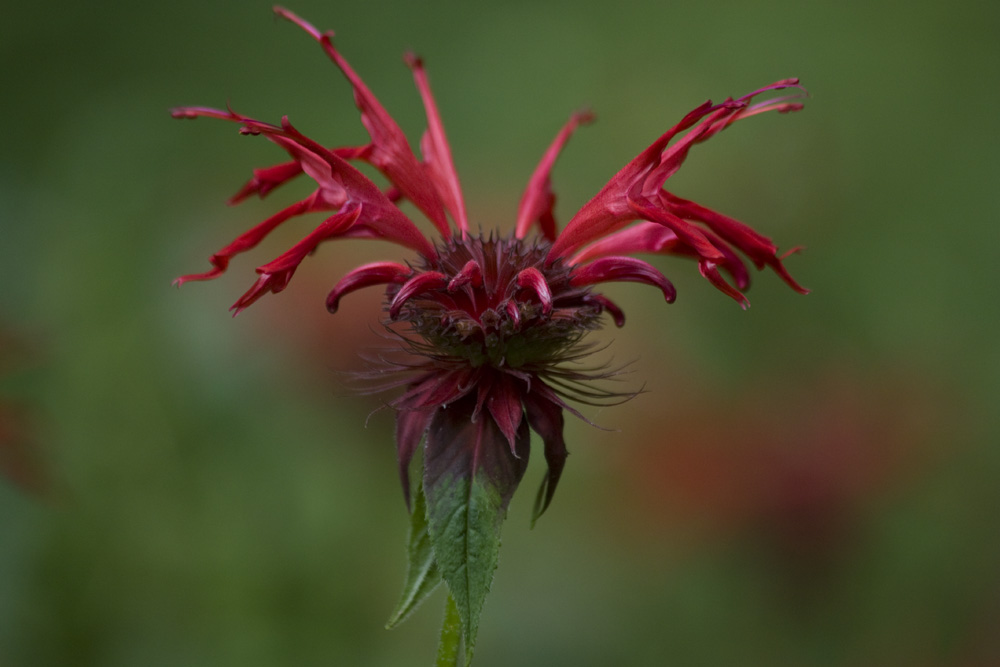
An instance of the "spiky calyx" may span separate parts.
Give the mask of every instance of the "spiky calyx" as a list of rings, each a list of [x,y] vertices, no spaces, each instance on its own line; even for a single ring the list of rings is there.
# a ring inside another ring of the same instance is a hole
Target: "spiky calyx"
[[[526,240],[480,236],[448,239],[439,243],[434,264],[429,261],[402,285],[390,285],[388,308],[391,321],[407,321],[412,329],[429,347],[422,352],[454,360],[463,360],[473,367],[518,368],[556,362],[589,331],[600,327],[599,318],[605,307],[587,288],[571,284],[571,267],[561,261],[546,264],[550,244],[543,240]]]

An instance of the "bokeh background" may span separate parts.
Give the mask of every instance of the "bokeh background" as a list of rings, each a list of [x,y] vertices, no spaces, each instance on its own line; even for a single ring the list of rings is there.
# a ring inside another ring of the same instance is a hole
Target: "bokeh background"
[[[695,150],[670,189],[753,224],[784,247],[807,246],[787,266],[814,293],[799,297],[769,272],[756,277],[748,313],[714,290],[685,260],[655,260],[680,289],[677,303],[667,308],[655,290],[631,284],[607,288],[630,317],[625,329],[604,331],[616,361],[636,360],[630,381],[647,391],[626,405],[586,413],[613,432],[570,423],[571,458],[554,504],[532,532],[528,528],[531,499],[545,467],[537,456],[510,511],[498,573],[482,619],[476,665],[1000,665],[1000,464],[998,319],[990,285],[996,269],[1000,12],[993,2],[594,2],[430,3],[296,0],[292,8],[322,28],[336,28],[340,48],[415,142],[424,125],[422,108],[400,55],[411,48],[425,56],[473,217],[486,228],[510,228],[522,187],[544,148],[572,110],[589,105],[599,121],[576,134],[553,174],[563,222],[625,162],[702,100],[741,94],[781,77],[800,76],[813,95],[804,113],[747,120]],[[391,414],[344,386],[379,319],[379,290],[350,296],[335,318],[323,310],[324,294],[349,265],[404,254],[380,243],[329,244],[304,264],[285,293],[265,298],[234,321],[226,309],[253,281],[253,268],[284,250],[309,224],[291,225],[213,283],[170,288],[176,275],[205,270],[209,254],[308,187],[305,183],[231,210],[223,204],[255,167],[284,159],[266,140],[241,137],[225,122],[170,120],[166,109],[179,104],[225,105],[269,121],[287,113],[302,130],[331,145],[366,141],[347,84],[314,43],[291,24],[273,21],[266,2],[20,3],[4,9],[0,32],[4,140],[0,160],[0,463],[0,664],[14,666],[422,665],[431,663],[444,600],[441,593],[396,631],[382,629],[404,576],[406,516],[395,473]]]

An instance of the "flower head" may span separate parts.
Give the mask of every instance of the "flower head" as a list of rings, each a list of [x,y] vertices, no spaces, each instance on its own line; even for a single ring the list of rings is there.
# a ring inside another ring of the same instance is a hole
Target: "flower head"
[[[336,313],[342,298],[357,289],[385,285],[387,318],[421,360],[397,364],[384,386],[404,389],[396,400],[398,461],[406,499],[410,499],[408,466],[420,442],[425,439],[423,484],[432,541],[439,545],[447,539],[449,498],[458,493],[474,499],[478,487],[489,491],[482,501],[499,521],[527,466],[530,428],[541,436],[548,468],[535,508],[536,517],[549,505],[568,454],[563,439],[563,410],[578,414],[565,400],[601,403],[620,396],[586,386],[586,380],[610,375],[599,367],[587,371],[577,364],[589,351],[581,339],[608,315],[619,328],[626,321],[622,310],[593,286],[618,280],[656,286],[669,304],[676,297],[674,286],[659,270],[634,254],[667,254],[695,258],[700,272],[715,286],[745,307],[750,275],[741,253],[759,268],[770,267],[797,292],[807,292],[786,271],[773,243],[746,225],[665,190],[664,183],[683,163],[691,148],[740,120],[768,111],[799,111],[804,93],[794,78],[779,81],[742,97],[698,106],[624,167],[559,230],[555,218],[550,173],[563,147],[577,128],[592,121],[590,113],[574,113],[543,156],[522,195],[512,236],[471,230],[456,169],[421,59],[406,55],[429,122],[420,144],[422,158],[416,157],[402,131],[332,43],[332,32],[321,32],[286,9],[275,8],[277,14],[299,26],[316,41],[349,81],[371,141],[361,146],[327,147],[302,134],[285,117],[275,126],[229,110],[185,106],[172,111],[179,118],[211,117],[238,123],[242,134],[263,136],[289,153],[290,161],[259,169],[231,200],[234,204],[254,194],[263,197],[303,172],[316,182],[316,190],[245,232],[211,257],[210,271],[178,278],[177,283],[214,278],[226,270],[232,257],[259,244],[274,228],[295,217],[320,211],[328,216],[298,243],[257,270],[258,279],[232,307],[236,314],[267,293],[283,291],[301,262],[323,242],[332,239],[380,238],[417,253],[408,262],[384,261],[359,266],[342,277],[326,298],[327,309]],[[438,230],[431,240],[396,206],[402,198],[411,201]],[[435,558],[454,594],[463,585],[447,573],[458,567],[446,550],[435,548]],[[350,163],[367,162],[384,175],[388,185],[380,188]],[[792,95],[756,101],[758,97],[787,88]]]

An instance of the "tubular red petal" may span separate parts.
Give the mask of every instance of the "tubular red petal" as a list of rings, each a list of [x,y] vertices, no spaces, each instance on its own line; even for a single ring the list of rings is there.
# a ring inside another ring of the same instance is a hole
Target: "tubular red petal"
[[[547,150],[530,179],[519,204],[515,234],[516,238],[525,238],[533,223],[538,222],[543,236],[550,241],[556,241],[557,231],[553,211],[555,196],[552,191],[550,173],[561,151],[579,125],[592,123],[595,117],[588,111],[574,113]]]
[[[743,118],[769,111],[776,111],[779,113],[784,113],[801,110],[805,105],[800,102],[793,102],[793,100],[799,100],[808,97],[808,93],[803,88],[802,92],[770,99],[750,105],[747,108],[741,115]]]
[[[417,275],[409,279],[398,291],[390,305],[389,314],[391,319],[396,319],[402,306],[411,298],[425,292],[446,287],[447,279],[444,274],[434,271],[428,271]]]
[[[598,259],[589,264],[576,267],[573,272],[570,284],[574,286],[579,286],[618,281],[644,283],[660,288],[667,302],[672,304],[676,297],[676,290],[670,281],[651,265],[641,260],[629,257],[622,257],[612,256]]]
[[[660,201],[664,208],[679,217],[704,223],[722,238],[735,246],[753,260],[758,268],[762,268],[768,256],[773,256],[777,249],[771,240],[757,232],[746,224],[702,206],[692,201],[683,199],[664,190],[660,196]]]
[[[428,123],[428,129],[421,143],[421,149],[432,179],[442,202],[452,217],[464,237],[468,231],[469,226],[462,191],[438,109],[421,59],[410,52],[403,57],[413,72],[416,85],[419,91],[424,105]]]
[[[474,288],[480,287],[483,283],[483,278],[482,269],[479,263],[475,260],[469,260],[463,267],[459,273],[449,282],[447,288],[449,292],[453,292],[463,286],[468,285]]]
[[[208,107],[184,106],[172,108],[170,111],[171,117],[182,119],[194,119],[200,117],[209,117],[227,120],[240,120],[243,118],[231,110],[225,111]]]
[[[699,260],[699,272],[716,287],[739,303],[741,307],[745,310],[749,307],[750,303],[746,296],[726,282],[718,271],[715,263],[705,260]]]
[[[651,196],[662,188],[665,181],[677,171],[686,159],[693,146],[706,140],[718,130],[713,131],[714,127],[724,128],[724,121],[731,117],[744,107],[746,103],[734,103],[728,101],[719,106],[676,142],[663,150],[658,157],[657,163],[640,179],[642,195]]]
[[[629,199],[629,204],[637,215],[649,221],[663,225],[676,234],[681,241],[692,249],[698,257],[714,261],[724,260],[725,256],[720,250],[716,248],[698,227],[648,201]]]
[[[768,260],[768,264],[792,289],[801,294],[808,294],[810,290],[799,284],[788,272],[784,266],[781,258],[776,257]],[[801,248],[796,248],[782,256],[785,257],[792,252],[796,252]]]
[[[717,249],[725,256],[725,260],[717,260],[716,263],[727,271],[732,277],[738,290],[744,290],[748,288],[750,284],[750,278],[748,269],[744,261],[735,252],[727,242],[707,230],[703,230],[704,235],[709,239],[713,246]],[[697,254],[692,250],[690,251],[684,250],[693,256],[697,257]]]
[[[373,94],[332,44],[332,30],[322,33],[309,23],[283,7],[274,7],[276,14],[296,24],[316,40],[352,86],[356,105],[361,113],[361,119],[372,140],[370,162],[377,168],[413,202],[434,224],[446,238],[451,235],[442,204],[432,183],[413,153],[403,132]]]
[[[771,240],[743,223],[691,201],[686,200],[664,191],[661,196],[661,203],[677,216],[704,223],[724,240],[736,247],[750,258],[759,269],[766,265],[771,267],[788,285],[801,294],[805,294],[810,291],[796,282],[788,273],[777,254],[777,248]]]
[[[412,269],[405,265],[393,262],[375,262],[358,267],[347,274],[340,280],[329,294],[326,301],[327,310],[331,313],[336,313],[341,298],[346,294],[372,285],[404,282],[406,277],[412,273]]]
[[[179,287],[187,282],[209,280],[213,279],[221,275],[225,270],[224,266],[217,265],[208,271],[198,274],[186,274],[174,279],[172,285]],[[209,260],[215,265],[217,258],[214,254]],[[220,263],[223,258],[219,258]]]
[[[550,287],[542,273],[537,268],[529,267],[519,272],[516,279],[518,287],[530,289],[536,293],[543,307],[543,313],[548,314],[552,309],[553,299]]]
[[[291,273],[280,274],[276,276],[266,273],[261,273],[252,287],[243,294],[229,309],[235,317],[265,294],[269,292],[276,293],[284,289],[287,285],[291,277]]]
[[[570,260],[570,264],[581,264],[599,257],[613,255],[625,255],[639,253],[668,254],[699,258],[698,252],[693,248],[680,241],[672,229],[654,222],[642,222],[614,233],[584,248]],[[698,232],[724,257],[713,261],[732,275],[738,289],[746,289],[749,285],[749,276],[746,266],[725,241],[705,229]]]
[[[796,88],[801,89],[802,93],[807,94],[806,89],[800,85],[800,78],[793,77],[779,80],[745,95],[741,98],[741,101],[747,101],[765,92],[776,90],[782,90],[788,88]]]
[[[512,322],[514,329],[519,330],[521,321],[520,311],[517,305],[514,301],[508,301],[504,308]]]
[[[744,289],[749,283],[746,267],[724,242],[707,231],[694,227],[675,215],[651,205],[631,202],[637,213],[643,217],[656,222],[643,223],[615,233],[589,246],[573,259],[574,263],[605,255],[617,250],[623,253],[660,251],[693,256],[699,260],[699,272],[716,287],[739,302],[744,310],[750,303],[741,292],[727,283],[718,272],[717,266],[724,266],[734,277],[738,286]],[[661,233],[654,229],[662,224]]]
[[[604,311],[608,312],[612,317],[615,324],[618,328],[622,328],[625,323],[625,313],[615,303],[603,295],[599,294],[589,294],[586,300],[598,303]]]
[[[667,254],[675,251],[678,245],[678,239],[676,233],[664,226],[653,222],[641,222],[637,224],[609,235],[589,245],[579,252],[568,263],[572,265],[579,264],[604,256],[613,255],[627,255],[637,253],[646,253]]]
[[[694,129],[673,145],[663,151],[659,166],[650,173],[643,188],[644,193],[649,194],[661,188],[666,179],[678,169],[693,145],[706,141],[739,120],[770,111],[785,113],[802,109],[803,105],[799,103],[791,103],[787,101],[805,96],[805,92],[790,96],[785,96],[750,105],[749,101],[754,97],[764,92],[792,87],[800,88],[797,79],[785,79],[757,90],[736,100],[728,100],[720,106],[720,110],[704,120]]]
[[[262,199],[276,188],[293,179],[303,172],[301,164],[296,160],[253,170],[253,177],[228,201],[230,205],[238,204],[250,196],[255,194]],[[345,160],[364,159],[370,150],[370,146],[362,146],[360,147],[343,147],[330,150]]]
[[[625,166],[589,201],[576,213],[553,244],[549,254],[549,262],[570,254],[581,247],[617,230],[635,218],[625,198],[644,175],[659,163],[661,153],[674,136],[689,128],[706,115],[716,110],[709,100],[687,114],[680,122],[665,133]]]
[[[224,111],[199,107],[185,107],[173,110],[174,116],[189,118],[201,116],[212,117],[241,123],[248,134],[260,134],[286,150],[321,187],[313,196],[329,208],[336,208],[353,201],[365,204],[366,217],[360,222],[370,229],[374,237],[386,239],[415,250],[429,258],[435,255],[434,247],[419,230],[381,191],[376,185],[339,155],[298,132],[288,121],[287,117],[283,118],[281,127],[255,120],[230,110]],[[348,149],[354,154],[361,149]]]
[[[551,248],[549,262],[565,257],[585,246],[617,230],[635,218],[627,202],[630,198],[655,199],[666,180],[680,167],[692,146],[706,140],[737,120],[768,111],[788,112],[800,109],[802,104],[789,101],[801,95],[785,96],[750,105],[749,101],[755,96],[768,91],[800,86],[797,79],[784,79],[735,100],[729,99],[718,105],[707,102],[692,111],[622,169],[588,202],[572,218]],[[691,130],[675,143],[668,147],[672,139],[684,130]],[[699,256],[703,256],[703,250],[696,243],[693,247]]]
[[[265,168],[254,169],[252,178],[234,195],[229,200],[229,205],[235,205],[255,194],[263,198],[272,190],[301,174],[303,169],[296,159]]]
[[[433,246],[416,227],[382,192],[375,184],[341,157],[300,133],[284,117],[281,128],[261,123],[254,124],[255,129],[288,151],[300,161],[307,173],[330,192],[330,197],[343,196],[347,202],[355,201],[364,203],[366,215],[362,222],[371,229],[377,236],[415,250],[427,257],[433,257],[435,252]]]
[[[253,303],[267,292],[278,293],[286,287],[298,266],[305,257],[314,251],[320,242],[339,235],[346,229],[350,228],[357,220],[361,213],[361,207],[357,206],[334,215],[326,220],[290,249],[272,261],[257,268],[258,280],[231,308],[234,316]]]
[[[186,275],[178,278],[174,281],[175,285],[179,286],[189,281],[212,279],[223,273],[226,269],[232,257],[253,248],[275,228],[290,218],[315,210],[322,210],[315,202],[313,197],[296,203],[265,220],[238,237],[226,247],[211,256],[210,261],[214,268],[206,273]]]

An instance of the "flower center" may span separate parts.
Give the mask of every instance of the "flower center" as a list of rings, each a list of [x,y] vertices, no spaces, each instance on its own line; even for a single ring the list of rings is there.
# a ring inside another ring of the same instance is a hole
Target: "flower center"
[[[588,331],[598,328],[601,305],[592,300],[589,288],[570,286],[571,270],[561,260],[546,266],[549,243],[540,240],[526,241],[514,238],[496,239],[492,236],[444,240],[437,248],[436,264],[419,267],[425,275],[437,277],[427,281],[431,288],[413,295],[394,313],[390,306],[390,319],[407,321],[415,332],[431,347],[434,355],[466,361],[474,367],[485,365],[514,368],[558,361],[561,352],[573,346]],[[394,285],[388,292],[389,303],[393,304],[401,288]]]

